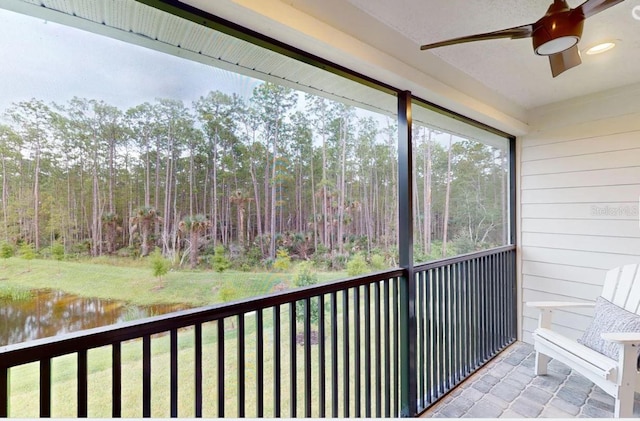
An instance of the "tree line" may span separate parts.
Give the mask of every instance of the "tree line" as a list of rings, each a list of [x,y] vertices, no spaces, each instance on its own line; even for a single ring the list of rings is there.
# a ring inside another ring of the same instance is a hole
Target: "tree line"
[[[0,240],[12,244],[30,243],[37,251],[59,242],[70,252],[99,256],[107,254],[146,255],[158,246],[164,255],[176,260],[188,257],[195,267],[201,252],[210,253],[222,244],[233,259],[255,262],[275,259],[279,249],[303,260],[322,256],[338,265],[353,254],[382,254],[392,265],[397,247],[397,127],[394,119],[368,114],[353,107],[270,83],[261,83],[249,98],[214,91],[189,104],[173,99],[157,99],[124,110],[95,99],[74,98],[63,104],[34,100],[15,103],[4,112],[0,129],[0,153],[1,207]],[[417,255],[425,259],[504,243],[506,236],[506,156],[503,150],[418,125],[414,126],[414,206]]]

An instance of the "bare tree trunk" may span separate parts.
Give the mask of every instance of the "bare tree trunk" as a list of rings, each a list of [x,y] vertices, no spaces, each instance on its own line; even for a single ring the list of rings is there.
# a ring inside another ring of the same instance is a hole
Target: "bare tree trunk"
[[[271,222],[270,227],[270,242],[269,255],[271,258],[275,258],[276,215],[276,207],[277,193],[275,180],[276,178],[276,171],[278,148],[278,124],[277,122],[273,135],[273,151],[272,164],[271,187],[271,205],[270,218]]]
[[[256,204],[256,210],[257,234],[259,238],[261,252],[264,256],[265,251],[264,248],[262,222],[260,195],[259,188],[255,171],[255,167],[253,161],[250,166],[250,173],[252,180],[253,187],[254,193],[254,197]]]
[[[313,151],[312,149],[310,161],[311,169],[311,190],[312,208],[313,218],[312,227],[313,231],[314,251],[317,251],[318,245],[317,215],[317,208],[315,190],[314,162],[313,161]]]
[[[429,128],[428,133],[428,138],[426,138],[426,143],[425,154],[423,162],[424,179],[423,182],[423,199],[424,217],[423,221],[424,239],[424,250],[426,254],[430,254],[432,245],[432,237],[431,233],[432,229],[431,215],[432,203],[432,189],[431,184],[432,172],[431,139],[432,132]]]
[[[450,194],[451,178],[451,166],[452,144],[452,139],[453,135],[449,134],[449,141],[447,165],[445,203],[444,217],[443,224],[443,234],[442,253],[442,257],[446,257],[447,247],[447,243],[449,211]]]
[[[40,188],[39,184],[40,166],[40,143],[38,140],[36,143],[35,160],[34,183],[34,235],[35,251],[37,252],[40,247],[40,239],[39,235],[40,231],[39,219],[40,217],[39,213],[40,205]]]
[[[340,164],[341,166],[340,185],[338,209],[338,245],[340,254],[344,254],[344,228],[345,194],[346,158],[347,125],[346,117],[342,117],[340,124],[341,150],[341,160]]]
[[[8,225],[8,214],[7,210],[8,196],[8,183],[6,167],[6,160],[4,154],[2,156],[2,171],[3,175],[2,196],[3,215],[4,235],[5,242],[9,242]]]
[[[171,223],[171,203],[173,187],[173,160],[172,158],[174,146],[173,144],[174,140],[170,131],[169,136],[169,143],[165,163],[166,168],[165,177],[165,194],[163,211],[164,225],[163,223],[162,238],[163,254],[167,255],[168,249],[169,235],[169,231]]]
[[[218,144],[218,128],[216,127],[214,135],[213,151],[212,174],[212,204],[211,210],[212,216],[212,239],[214,248],[217,244],[218,236],[218,197],[217,192],[218,188],[217,177],[217,168],[218,164],[217,162],[218,154],[217,150]]]

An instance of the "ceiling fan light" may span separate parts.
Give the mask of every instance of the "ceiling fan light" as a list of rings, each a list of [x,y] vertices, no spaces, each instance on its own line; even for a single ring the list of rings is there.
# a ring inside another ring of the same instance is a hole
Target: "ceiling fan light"
[[[594,55],[603,53],[612,49],[616,46],[616,42],[608,41],[610,42],[606,42],[595,45],[586,50],[585,53],[588,55]]]
[[[546,56],[556,54],[566,50],[572,47],[577,44],[580,38],[576,36],[570,35],[560,37],[550,40],[543,44],[538,47],[535,51],[536,54]]]

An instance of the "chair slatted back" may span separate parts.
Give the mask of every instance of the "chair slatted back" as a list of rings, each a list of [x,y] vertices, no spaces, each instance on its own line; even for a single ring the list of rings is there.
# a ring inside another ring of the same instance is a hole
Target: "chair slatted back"
[[[607,272],[601,296],[614,304],[631,312],[640,315],[640,264],[632,264],[613,269]]]

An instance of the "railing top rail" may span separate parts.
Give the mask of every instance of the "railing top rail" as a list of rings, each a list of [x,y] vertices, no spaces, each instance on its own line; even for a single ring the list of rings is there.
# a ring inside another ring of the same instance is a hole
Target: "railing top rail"
[[[172,330],[243,314],[309,298],[327,294],[401,276],[403,271],[400,267],[376,273],[304,287],[289,291],[284,291],[238,301],[185,310],[110,326],[101,327],[12,345],[0,346],[0,368],[20,365],[40,360],[43,356],[54,357],[134,339],[165,332]]]
[[[504,246],[498,247],[478,252],[474,252],[449,258],[440,259],[417,265],[414,268],[414,272],[420,272],[429,270],[478,258],[516,250],[516,245],[506,245]]]

